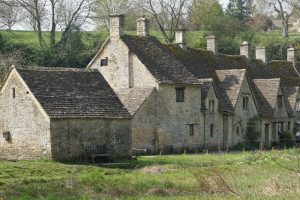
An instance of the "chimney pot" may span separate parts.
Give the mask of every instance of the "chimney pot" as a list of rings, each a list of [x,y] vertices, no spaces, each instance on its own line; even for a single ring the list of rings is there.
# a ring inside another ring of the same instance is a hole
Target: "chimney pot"
[[[218,54],[218,49],[217,38],[214,36],[208,36],[207,39],[207,50],[211,51],[215,54]]]
[[[264,46],[257,46],[256,49],[256,59],[261,60],[265,63],[267,62],[266,55],[266,50]]]
[[[242,55],[246,57],[247,58],[251,57],[250,56],[250,44],[246,41],[245,41],[241,43],[240,48],[240,55]]]
[[[142,17],[138,19],[137,22],[137,36],[144,37],[149,36],[149,20],[144,17]]]

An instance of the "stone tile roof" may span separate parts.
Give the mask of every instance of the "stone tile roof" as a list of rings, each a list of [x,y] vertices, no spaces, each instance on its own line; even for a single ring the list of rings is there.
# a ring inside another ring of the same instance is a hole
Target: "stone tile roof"
[[[257,103],[258,112],[259,112],[261,116],[266,117],[274,117],[277,99],[278,90],[280,86],[280,79],[278,78],[276,79],[254,79],[253,82],[254,87],[253,88],[254,95],[256,99]]]
[[[299,93],[299,86],[283,86],[282,89],[283,89],[283,93],[285,98],[287,109],[287,113],[288,111],[289,116],[294,116],[296,102],[298,93]]]
[[[64,68],[16,68],[17,71],[23,79],[35,97],[49,116],[55,118],[80,118],[84,117],[115,118],[133,118],[128,112],[117,96],[99,72],[94,70]]]
[[[167,47],[159,42],[156,38],[152,37],[141,37],[125,35],[121,37],[123,41],[133,53],[135,53],[140,60],[147,68],[150,72],[159,82],[168,83],[174,83],[195,84],[199,84],[197,79],[182,63],[177,60]]]
[[[242,84],[246,76],[246,70],[244,69],[233,69],[229,70],[216,70],[216,86],[218,93],[219,99],[219,108],[221,111],[232,112],[234,111],[239,95]]]
[[[203,111],[207,110],[205,106],[205,100],[207,97],[209,90],[209,89],[213,84],[213,80],[212,78],[210,79],[199,79],[199,80],[201,84],[200,86],[201,90],[201,110]]]
[[[188,48],[188,50],[184,51],[176,45],[168,45],[168,47],[175,57],[183,63],[196,77],[200,79],[205,78],[211,78],[213,75],[215,70],[240,69],[247,69],[247,74],[250,79],[267,79],[280,78],[283,85],[292,85],[296,86],[300,85],[300,77],[296,69],[300,69],[300,65],[295,67],[290,62],[284,61],[272,61],[265,63],[259,60],[252,59],[248,59],[244,56],[236,55],[228,55],[220,54],[216,55],[209,51],[201,49],[194,49]]]
[[[132,113],[133,116],[143,103],[149,96],[153,90],[153,88],[138,88],[134,87],[136,88],[124,88],[119,91],[117,91],[117,94],[122,102],[130,113],[131,115]]]

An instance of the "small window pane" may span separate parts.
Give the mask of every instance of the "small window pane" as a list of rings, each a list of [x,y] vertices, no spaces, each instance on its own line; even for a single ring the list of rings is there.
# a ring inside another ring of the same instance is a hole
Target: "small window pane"
[[[214,100],[209,100],[209,113],[214,113]]]
[[[194,135],[194,124],[189,124],[189,133],[190,135]]]
[[[283,100],[282,95],[279,95],[277,98],[277,100],[278,108],[282,108],[283,106]]]
[[[176,102],[184,102],[184,89],[186,88],[176,88]]]
[[[12,88],[12,97],[15,98],[16,97],[16,93],[15,88]]]
[[[108,64],[108,58],[107,57],[103,59],[101,59],[100,64],[100,66],[107,66]]]
[[[214,125],[212,123],[210,126],[210,137],[214,137]]]

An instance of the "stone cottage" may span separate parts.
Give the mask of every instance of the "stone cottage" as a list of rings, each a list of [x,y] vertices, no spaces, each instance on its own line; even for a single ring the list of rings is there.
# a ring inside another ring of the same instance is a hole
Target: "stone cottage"
[[[80,69],[58,68],[24,68],[12,67],[1,87],[0,94],[0,131],[3,135],[0,140],[0,159],[8,159],[12,160],[29,159],[44,157],[49,157],[56,160],[77,159],[82,158],[87,147],[98,145],[105,147],[106,154],[113,156],[131,156],[131,116],[120,101],[109,85],[98,71]]]
[[[165,45],[159,42],[156,38],[149,36],[149,21],[144,18],[137,19],[137,35],[133,36],[124,34],[124,15],[113,15],[111,19],[110,36],[90,63],[87,68],[99,70],[103,76],[117,94],[134,118],[132,122],[132,134],[133,148],[142,149],[147,149],[151,152],[163,151],[168,152],[177,152],[185,149],[196,150],[204,148],[229,148],[243,141],[247,130],[260,132],[260,141],[267,146],[278,139],[279,131],[289,131],[293,133],[297,116],[297,109],[300,109],[299,90],[300,77],[298,73],[294,50],[289,48],[287,61],[267,61],[265,48],[260,46],[256,50],[256,59],[251,59],[250,52],[250,44],[246,42],[241,43],[241,55],[229,56],[218,52],[217,38],[213,36],[207,38],[207,50],[188,48],[185,30],[177,29],[175,43],[171,45]],[[269,83],[276,80],[278,88],[272,94],[272,98],[275,94],[276,102],[264,102],[270,106],[270,110],[261,109],[260,100],[268,98],[268,94],[260,86],[260,81]]]

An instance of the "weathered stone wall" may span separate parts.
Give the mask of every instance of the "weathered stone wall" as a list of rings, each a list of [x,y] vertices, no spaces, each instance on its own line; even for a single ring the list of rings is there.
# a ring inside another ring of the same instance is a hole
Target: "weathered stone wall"
[[[167,152],[171,150],[178,151],[185,149],[189,149],[193,150],[197,149],[201,147],[203,143],[203,133],[201,129],[201,124],[203,123],[201,120],[201,92],[199,86],[183,85],[184,86],[176,85],[160,84],[157,89],[158,89],[158,100],[157,104],[159,125],[157,141],[159,149]],[[176,102],[176,87],[185,87],[185,98],[184,102]],[[194,124],[194,134],[190,136],[189,128],[189,124]]]
[[[51,119],[51,130],[52,152],[53,159],[60,160],[75,159],[79,159],[83,157],[84,149],[85,145],[106,145],[109,154],[111,154],[114,156],[126,157],[131,155],[131,120],[125,119],[97,119],[88,118],[84,119]]]
[[[158,91],[154,90],[149,97],[141,106],[137,112],[135,113],[134,118],[132,121],[132,147],[138,149],[147,149],[147,153],[152,153],[156,152],[156,146],[158,138],[157,131],[158,127],[157,108],[157,92]],[[140,152],[139,150],[136,152]]]
[[[219,112],[218,105],[218,100],[215,93],[213,86],[211,86],[208,92],[207,98],[206,98],[205,102],[205,106],[207,110],[204,114],[203,112],[203,117],[205,117],[204,122],[203,128],[203,132],[205,132],[205,147],[209,148],[210,149],[217,149],[223,145],[223,117],[222,113]],[[209,113],[211,112],[208,111],[209,107],[209,102],[210,100],[214,100],[214,112]],[[211,125],[213,125],[213,133],[211,136]]]
[[[20,160],[23,159],[32,159],[42,157],[51,157],[50,124],[50,120],[26,86],[23,81],[15,70],[13,70],[7,80],[1,91],[0,102],[0,154],[0,159]],[[11,141],[6,141],[3,137],[3,133],[9,131],[11,135]],[[13,98],[13,88],[15,88],[15,98]]]
[[[258,117],[258,112],[255,105],[253,96],[249,87],[249,85],[247,79],[245,78],[242,83],[239,96],[236,105],[235,111],[235,115],[233,121],[231,132],[228,134],[230,135],[228,143],[229,143],[229,146],[232,146],[244,139],[248,125],[254,125],[254,130],[258,130],[260,129],[260,125],[258,121],[251,119],[254,119]],[[248,109],[244,110],[243,107],[243,97],[248,97],[249,99],[248,105]],[[239,127],[239,133],[237,133],[237,127]],[[252,120],[254,122],[252,122],[248,120]],[[253,124],[248,124],[250,123],[255,123]]]
[[[101,52],[98,56],[94,61],[91,66],[92,69],[98,69],[110,85],[114,90],[120,90],[121,88],[138,87],[147,87],[151,86],[155,87],[156,83],[154,77],[132,52],[131,54],[128,48],[121,39],[117,40],[110,40],[105,46]],[[100,66],[100,60],[108,57],[108,66]]]

